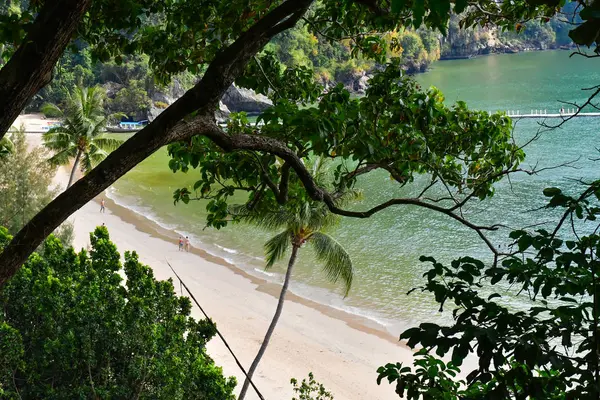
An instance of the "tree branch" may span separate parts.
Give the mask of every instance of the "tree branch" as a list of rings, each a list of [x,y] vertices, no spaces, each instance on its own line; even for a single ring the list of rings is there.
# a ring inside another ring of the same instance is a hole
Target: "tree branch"
[[[239,37],[236,41],[219,53],[209,66],[201,81],[157,117],[153,122],[137,133],[112,153],[97,167],[51,202],[21,229],[0,255],[0,288],[14,274],[41,242],[69,216],[158,149],[171,142],[188,138],[195,134],[202,134],[207,130],[213,131],[218,127],[214,119],[214,113],[223,94],[238,76],[242,74],[249,60],[268,43],[272,36],[296,22],[307,9],[313,0],[288,0],[274,9]],[[193,112],[197,112],[196,116],[189,121],[183,119]]]
[[[35,94],[51,81],[53,68],[71,40],[84,14],[91,4],[91,0],[56,0],[52,1],[46,1],[22,43],[8,62],[0,71],[0,108],[2,112],[0,116],[0,139],[4,136],[20,113]]]

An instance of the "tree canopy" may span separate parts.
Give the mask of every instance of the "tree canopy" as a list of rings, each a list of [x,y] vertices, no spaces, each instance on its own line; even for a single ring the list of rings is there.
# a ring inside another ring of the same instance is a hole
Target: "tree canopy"
[[[218,1],[193,1],[102,0],[79,2],[61,0],[56,2],[27,2],[20,13],[3,15],[1,22],[4,43],[16,51],[0,71],[0,98],[10,104],[0,121],[0,131],[15,118],[15,108],[22,110],[23,96],[28,99],[48,81],[47,75],[63,50],[59,42],[46,56],[31,58],[31,54],[43,49],[47,39],[75,35],[76,41],[85,41],[93,58],[118,62],[125,56],[144,53],[156,77],[164,82],[172,75],[185,71],[202,72],[202,79],[150,124],[131,138],[62,196],[57,198],[22,230],[0,256],[0,282],[5,282],[47,234],[72,213],[161,146],[174,142],[193,143],[209,140],[230,156],[235,153],[243,158],[249,152],[261,157],[280,157],[287,166],[281,169],[284,183],[288,173],[306,189],[305,195],[316,201],[325,201],[332,212],[353,217],[366,217],[391,205],[424,203],[419,199],[392,199],[367,211],[350,211],[337,208],[327,192],[316,185],[300,160],[309,150],[337,158],[348,158],[366,168],[389,168],[391,176],[402,185],[408,182],[418,173],[432,173],[448,182],[451,191],[469,190],[468,199],[488,196],[493,189],[480,180],[487,176],[492,183],[501,171],[514,168],[519,159],[518,151],[510,148],[506,137],[510,130],[510,122],[506,117],[474,112],[459,104],[453,109],[443,108],[440,93],[412,91],[410,82],[397,87],[399,70],[390,65],[371,80],[371,95],[362,100],[354,101],[340,88],[325,92],[302,77],[311,75],[301,68],[288,68],[280,76],[289,79],[272,82],[276,77],[257,56],[271,39],[302,21],[306,23],[308,31],[332,41],[347,40],[353,55],[384,63],[388,46],[383,33],[406,28],[432,27],[444,33],[452,11],[460,15],[462,27],[493,24],[503,29],[519,29],[519,23],[529,20],[545,21],[559,12],[564,0],[522,0],[513,2],[479,1],[408,1],[364,0],[237,1],[225,3]],[[269,91],[282,98],[262,116],[265,126],[260,128],[238,123],[239,129],[226,132],[214,123],[214,113],[225,90],[236,80],[266,93],[265,82],[277,85]],[[570,31],[575,43],[590,44],[595,41],[593,3],[580,6],[581,24]],[[296,110],[295,102],[319,98],[319,104],[306,110]],[[61,12],[66,22],[58,26],[47,21],[52,12]],[[338,184],[352,184],[352,174],[341,171]],[[399,121],[384,112],[389,105],[407,120]],[[426,207],[456,216],[455,210],[431,204]],[[400,105],[386,100],[385,95],[406,96]],[[452,158],[456,156],[469,156],[467,170]],[[20,63],[27,63],[27,77],[14,73]],[[440,154],[441,145],[457,152],[448,159]],[[296,126],[300,117],[306,117],[311,131]],[[475,149],[460,138],[475,140]],[[484,138],[488,127],[494,140]],[[382,99],[375,100],[376,90],[380,90]],[[30,46],[37,40],[41,41],[39,47]],[[35,90],[14,90],[26,86]],[[429,137],[435,138],[430,149]],[[274,176],[277,170],[266,170]],[[448,139],[442,139],[445,129]]]
[[[136,252],[125,252],[123,265],[116,247],[111,241],[105,227],[99,227],[90,235],[91,251],[77,253],[71,248],[64,247],[54,236],[47,239],[42,254],[34,254],[0,294],[3,311],[0,315],[0,397],[11,399],[34,399],[113,398],[234,400],[235,378],[226,378],[206,352],[205,345],[215,334],[215,327],[205,320],[197,321],[190,317],[191,303],[187,297],[177,297],[171,281],[156,281],[150,268],[140,263]],[[0,242],[3,246],[11,239],[3,227],[0,231]],[[123,270],[126,280],[119,274]]]
[[[451,307],[454,323],[444,326],[428,322],[402,332],[401,339],[407,339],[409,347],[420,348],[415,357],[414,368],[400,363],[389,363],[379,369],[379,382],[385,379],[394,384],[396,392],[401,398],[414,399],[596,399],[600,397],[600,370],[599,363],[600,333],[598,329],[600,304],[598,248],[600,243],[597,218],[599,213],[600,181],[593,181],[580,193],[564,193],[560,188],[546,188],[543,194],[550,199],[546,207],[561,210],[562,214],[554,229],[516,230],[511,233],[512,251],[498,264],[491,264],[469,257],[461,257],[445,265],[428,256],[420,260],[431,264],[431,269],[424,274],[425,284],[415,289],[431,293],[442,311]],[[506,304],[506,298],[519,299],[521,306],[516,308]],[[476,355],[477,364],[472,367],[464,361],[471,355]],[[464,380],[456,379],[460,367],[468,372]],[[452,361],[444,362],[441,357],[446,357]]]

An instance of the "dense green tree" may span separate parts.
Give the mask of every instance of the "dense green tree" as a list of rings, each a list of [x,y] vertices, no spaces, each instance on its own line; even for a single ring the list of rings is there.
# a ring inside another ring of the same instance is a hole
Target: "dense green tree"
[[[299,250],[306,244],[311,245],[318,261],[322,263],[324,271],[332,282],[342,280],[346,295],[350,289],[353,277],[352,264],[350,257],[343,247],[332,237],[324,232],[338,221],[338,217],[330,213],[323,203],[306,202],[293,208],[281,208],[270,211],[258,212],[249,210],[245,207],[238,208],[234,213],[242,220],[270,230],[285,229],[265,243],[266,269],[270,268],[283,257],[291,247],[291,252],[276,310],[257,354],[248,370],[248,376],[243,385],[240,393],[239,400],[244,399],[252,377],[266,350],[281,315],[293,268],[297,260]]]
[[[73,165],[67,186],[67,190],[71,185],[77,170],[79,167],[83,173],[87,173],[100,162],[105,159],[109,152],[114,150],[123,142],[119,139],[107,136],[104,132],[108,118],[104,115],[104,94],[101,88],[97,87],[87,88],[76,86],[69,95],[67,108],[64,112],[54,104],[45,104],[44,109],[51,110],[64,117],[60,126],[54,127],[43,135],[43,145],[54,153],[48,160],[51,165],[57,166],[69,164],[73,159]]]
[[[28,149],[27,139],[23,130],[19,130],[12,132],[10,138],[14,150],[0,160],[0,225],[5,226],[11,234],[18,232],[35,214],[51,201],[56,193],[49,189],[55,171],[46,161],[46,156],[41,148]]]
[[[139,119],[138,117],[147,111],[152,104],[150,99],[144,82],[137,80],[130,80],[128,85],[117,92],[115,98],[110,100],[109,101],[108,109],[113,113],[121,113],[126,115],[129,117]]]
[[[91,251],[75,253],[72,248],[65,248],[57,238],[50,237],[45,244],[43,254],[34,254],[13,279],[0,292],[0,397],[8,399],[66,399],[83,398],[232,400],[235,378],[225,378],[206,351],[205,345],[215,334],[214,326],[204,320],[197,321],[190,317],[191,303],[187,297],[177,297],[171,281],[156,281],[150,268],[140,263],[136,252],[125,252],[123,265],[115,245],[111,243],[106,228],[99,226],[91,236]],[[0,241],[4,246],[10,239],[5,229],[0,229]]]

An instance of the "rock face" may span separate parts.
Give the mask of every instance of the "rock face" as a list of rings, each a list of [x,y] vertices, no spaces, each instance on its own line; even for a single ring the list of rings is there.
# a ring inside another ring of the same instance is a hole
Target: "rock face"
[[[219,110],[215,114],[215,118],[218,123],[226,122],[230,114],[229,109],[221,101],[219,104]],[[157,116],[165,110],[164,108],[160,108],[152,105],[147,113],[147,119],[152,122]],[[156,100],[164,102],[169,105],[173,103],[168,103],[163,100]]]
[[[217,121],[217,123],[225,123],[228,118],[230,114],[230,110],[228,108],[223,102],[219,102],[219,110],[215,113],[215,117]]]
[[[232,85],[226,92],[222,99],[222,101],[229,110],[233,112],[239,112],[243,111],[249,114],[256,114],[261,112],[272,105],[272,103],[266,96],[256,93],[250,89],[240,88],[234,85]]]
[[[249,114],[256,114],[271,106],[272,102],[265,96],[258,94],[251,90],[237,87],[232,85],[228,90],[219,104],[219,109],[215,114],[216,121],[221,123],[226,121],[231,112],[239,112],[243,111]],[[175,79],[173,83],[164,91],[155,91],[150,94],[153,104],[148,111],[147,116],[149,121],[153,120],[165,109],[155,106],[161,103],[169,106],[186,92]]]
[[[372,75],[366,74],[359,78],[356,82],[354,86],[355,92],[358,94],[363,95],[365,94],[368,87],[368,80],[372,78]]]

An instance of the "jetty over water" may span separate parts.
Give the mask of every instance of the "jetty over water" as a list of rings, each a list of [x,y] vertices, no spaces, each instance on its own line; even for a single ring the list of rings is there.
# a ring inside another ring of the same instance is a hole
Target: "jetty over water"
[[[513,119],[547,119],[552,118],[565,119],[569,118],[592,117],[600,117],[600,112],[581,112],[577,113],[577,109],[567,109],[556,113],[548,113],[547,110],[531,110],[530,113],[522,113],[516,110],[512,110],[506,111],[507,115]]]

